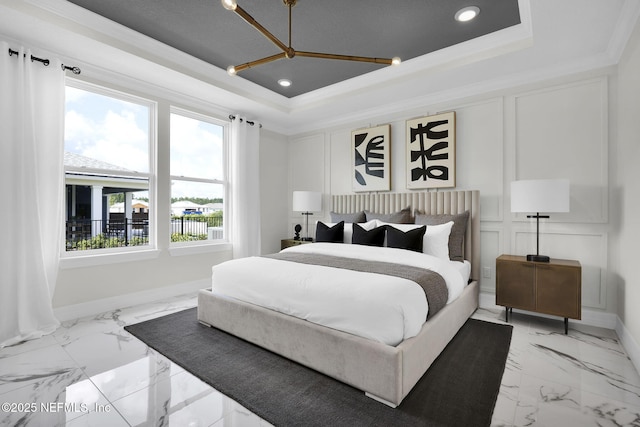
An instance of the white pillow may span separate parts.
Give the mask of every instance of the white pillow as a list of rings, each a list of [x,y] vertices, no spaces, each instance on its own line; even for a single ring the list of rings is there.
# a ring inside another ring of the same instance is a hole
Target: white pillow
[[[434,225],[427,225],[427,227],[423,243],[423,252],[437,257],[441,259],[449,261],[450,260],[449,251],[449,238],[454,222],[451,221],[444,224]]]
[[[353,227],[353,223],[344,223],[343,239],[343,243],[348,244],[352,244]],[[359,223],[357,224],[367,231],[371,230],[377,226],[376,220],[372,220],[364,223]],[[323,223],[329,227],[332,227],[338,223]],[[317,220],[316,225],[317,228],[317,222],[321,222]]]
[[[444,224],[434,225],[427,225],[426,232],[423,239],[423,253],[425,253],[449,261],[449,238],[454,222],[451,221]],[[377,220],[377,226],[388,225],[405,232],[418,228],[423,227],[423,225],[411,224],[397,224],[387,223]],[[384,245],[386,246],[386,236]]]

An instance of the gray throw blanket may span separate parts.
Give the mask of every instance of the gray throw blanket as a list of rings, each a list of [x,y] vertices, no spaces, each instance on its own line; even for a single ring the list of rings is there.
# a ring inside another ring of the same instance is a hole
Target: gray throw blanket
[[[363,260],[328,255],[299,253],[293,252],[275,253],[264,257],[280,260],[332,267],[364,272],[383,274],[402,278],[410,280],[416,283],[422,287],[425,293],[429,308],[427,319],[436,314],[439,310],[445,306],[448,299],[448,291],[445,281],[441,275],[430,270],[416,267],[392,263]]]

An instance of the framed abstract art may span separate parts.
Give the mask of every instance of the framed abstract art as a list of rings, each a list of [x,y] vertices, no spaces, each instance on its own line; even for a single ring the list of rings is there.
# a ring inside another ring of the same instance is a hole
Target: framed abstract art
[[[352,155],[353,175],[352,188],[354,192],[383,191],[390,191],[390,124],[375,127],[353,131],[352,134]]]
[[[424,189],[456,187],[455,175],[456,171],[455,151],[456,133],[455,112],[447,112],[441,114],[413,119],[406,122],[406,157],[407,189]]]

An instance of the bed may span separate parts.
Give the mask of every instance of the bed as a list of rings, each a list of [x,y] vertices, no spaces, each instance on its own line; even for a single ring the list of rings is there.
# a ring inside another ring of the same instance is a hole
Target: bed
[[[362,390],[370,397],[393,407],[398,406],[449,342],[478,306],[480,257],[479,220],[479,191],[443,191],[439,192],[423,192],[345,195],[332,196],[332,212],[343,213],[366,211],[384,215],[400,211],[408,207],[414,212],[421,212],[428,216],[461,214],[468,211],[469,218],[464,229],[463,256],[469,266],[468,275],[469,279],[456,298],[427,319],[411,337],[387,343],[329,327],[288,314],[207,290],[200,290],[198,297],[198,319],[201,323],[223,330]],[[322,244],[302,245],[320,249]],[[266,261],[260,256],[260,262]]]

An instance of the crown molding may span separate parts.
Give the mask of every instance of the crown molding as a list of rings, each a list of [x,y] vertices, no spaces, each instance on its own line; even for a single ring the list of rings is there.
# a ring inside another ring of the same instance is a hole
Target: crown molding
[[[636,0],[625,0],[613,33],[607,48],[607,52],[613,62],[618,63],[621,58],[625,48],[640,17],[640,3]]]
[[[111,81],[140,81],[139,87],[162,94],[180,94],[180,99],[210,106],[216,111],[245,115],[261,122],[266,129],[288,136],[296,135],[368,120],[374,117],[389,117],[413,110],[565,76],[608,67],[617,64],[640,15],[640,1],[624,0],[614,30],[611,34],[606,51],[576,59],[556,62],[510,72],[501,66],[524,56],[518,52],[531,48],[534,43],[531,0],[518,0],[521,17],[520,24],[464,43],[403,62],[400,66],[385,68],[293,98],[287,98],[237,76],[231,78],[225,71],[64,0],[0,0],[0,7],[12,13],[0,18],[0,31],[9,37],[36,44],[43,49],[73,60],[84,69],[100,72]],[[459,68],[469,75],[484,70],[484,78],[460,78]],[[422,82],[430,80],[445,82],[441,87],[432,86],[422,90]],[[486,65],[495,60],[496,73],[486,73]],[[406,90],[408,84],[414,84],[416,91]],[[12,23],[13,17],[20,18],[20,23]]]

